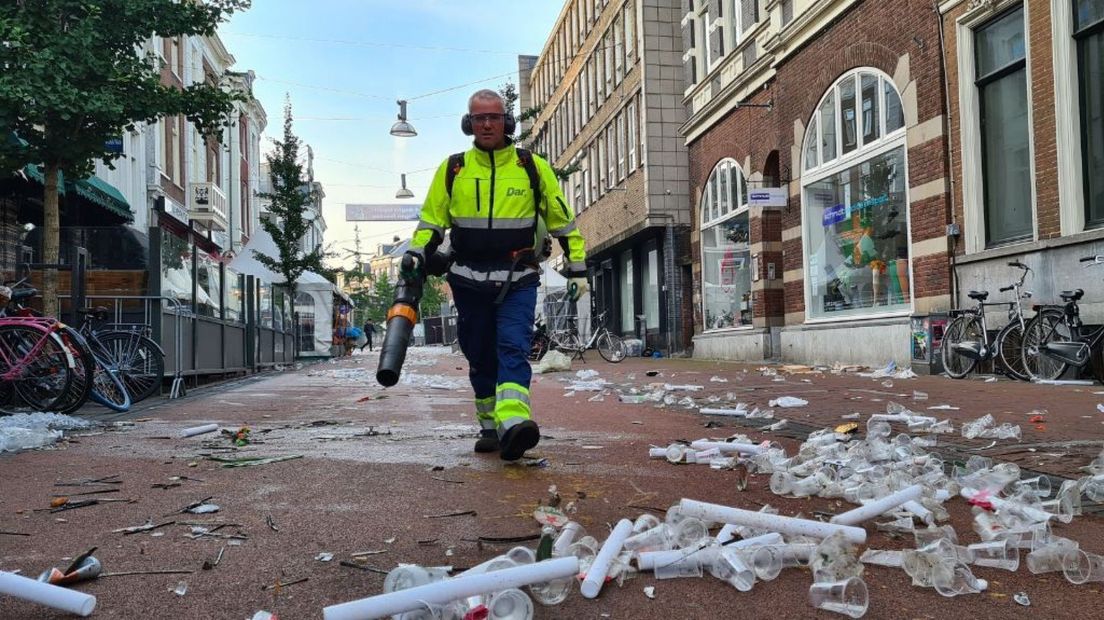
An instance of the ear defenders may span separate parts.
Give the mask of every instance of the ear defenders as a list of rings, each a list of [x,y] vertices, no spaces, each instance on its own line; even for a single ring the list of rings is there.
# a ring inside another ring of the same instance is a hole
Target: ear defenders
[[[504,115],[504,135],[511,136],[515,133],[516,127],[516,121],[510,112]],[[475,135],[470,114],[464,114],[461,120],[461,129],[464,135],[469,136]]]

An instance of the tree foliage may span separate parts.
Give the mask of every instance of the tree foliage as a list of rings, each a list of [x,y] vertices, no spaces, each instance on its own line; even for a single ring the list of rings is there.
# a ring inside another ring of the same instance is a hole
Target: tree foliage
[[[321,247],[314,248],[308,253],[301,252],[300,241],[310,231],[311,221],[303,217],[309,212],[317,197],[314,187],[304,177],[303,165],[299,161],[300,139],[294,134],[291,103],[285,104],[284,132],[282,141],[275,141],[274,152],[266,156],[270,169],[272,191],[258,196],[269,201],[268,209],[270,216],[261,219],[261,225],[274,241],[277,248],[277,256],[270,256],[253,250],[255,258],[266,267],[283,276],[286,287],[294,299],[297,289],[297,281],[306,270],[320,272],[325,269],[322,263],[325,255]]]
[[[71,180],[89,176],[97,159],[108,164],[120,155],[106,151],[105,142],[165,116],[183,115],[207,135],[216,134],[239,95],[224,91],[216,85],[201,83],[179,89],[161,84],[162,62],[154,55],[141,53],[142,46],[153,37],[209,35],[234,12],[248,8],[250,0],[207,0],[200,2],[169,0],[9,0],[0,3],[0,132],[0,165],[5,172],[30,164],[42,164],[45,180],[43,262],[57,263],[59,229],[57,191],[58,172],[63,171]],[[56,272],[48,272],[43,286],[47,312],[56,312]],[[7,140],[7,132],[13,132],[26,143]]]

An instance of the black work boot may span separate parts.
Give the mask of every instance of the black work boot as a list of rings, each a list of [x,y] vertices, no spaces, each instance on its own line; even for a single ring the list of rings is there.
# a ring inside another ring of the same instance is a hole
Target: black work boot
[[[531,420],[526,420],[504,431],[499,442],[501,447],[500,458],[507,461],[515,461],[522,457],[525,452],[538,444],[540,437],[539,426]]]
[[[489,453],[498,451],[500,446],[497,431],[493,429],[481,429],[480,436],[475,444],[474,451],[477,453]]]

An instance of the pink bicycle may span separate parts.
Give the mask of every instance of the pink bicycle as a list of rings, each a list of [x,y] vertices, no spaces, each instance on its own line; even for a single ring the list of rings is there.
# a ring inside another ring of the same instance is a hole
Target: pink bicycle
[[[56,411],[67,401],[77,371],[75,357],[63,338],[64,325],[52,318],[38,317],[0,317],[0,413],[12,413],[42,411]]]

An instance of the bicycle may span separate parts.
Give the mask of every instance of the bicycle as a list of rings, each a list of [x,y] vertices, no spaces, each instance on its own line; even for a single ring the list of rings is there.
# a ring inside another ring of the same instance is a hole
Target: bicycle
[[[1000,288],[1000,292],[1015,291],[1015,302],[986,303],[989,291],[969,291],[967,296],[977,302],[975,307],[950,311],[954,318],[946,328],[942,348],[942,359],[946,375],[959,380],[972,372],[979,362],[995,360],[1002,366],[1006,375],[1024,381],[1029,377],[1023,367],[1021,351],[1025,326],[1021,300],[1031,298],[1031,292],[1022,290],[1025,280],[1031,269],[1018,260],[1007,264],[1022,271],[1019,280],[1008,286]],[[1008,306],[1009,321],[991,341],[988,334],[985,306]]]
[[[8,414],[41,411],[54,411],[69,395],[74,376],[75,362],[60,334],[60,324],[53,319],[30,317],[1,317],[0,322],[0,412]]]
[[[618,363],[626,357],[626,349],[622,337],[606,329],[604,320],[607,312],[603,312],[597,315],[595,322],[598,327],[592,331],[589,338],[584,342],[578,332],[576,316],[566,318],[567,328],[555,330],[546,333],[547,344],[536,343],[535,337],[535,346],[543,346],[545,352],[548,347],[555,348],[576,357],[585,362],[584,352],[592,348],[597,348],[600,354],[607,362]]]
[[[118,375],[129,393],[132,404],[144,400],[160,389],[164,373],[164,352],[158,344],[149,337],[151,330],[148,325],[107,324],[107,329],[96,329],[94,321],[106,322],[108,314],[107,308],[100,306],[95,308],[78,310],[83,319],[78,331],[110,361],[109,365]]]
[[[1025,330],[1022,353],[1025,369],[1032,380],[1057,380],[1072,366],[1083,369],[1095,357],[1094,374],[1097,380],[1104,381],[1104,364],[1100,358],[1104,336],[1104,325],[1087,333],[1082,332],[1083,325],[1078,302],[1084,295],[1083,288],[1058,293],[1064,304],[1036,306],[1037,314],[1028,324]],[[1082,257],[1079,262],[1090,262],[1095,265],[1104,264],[1104,255]]]

